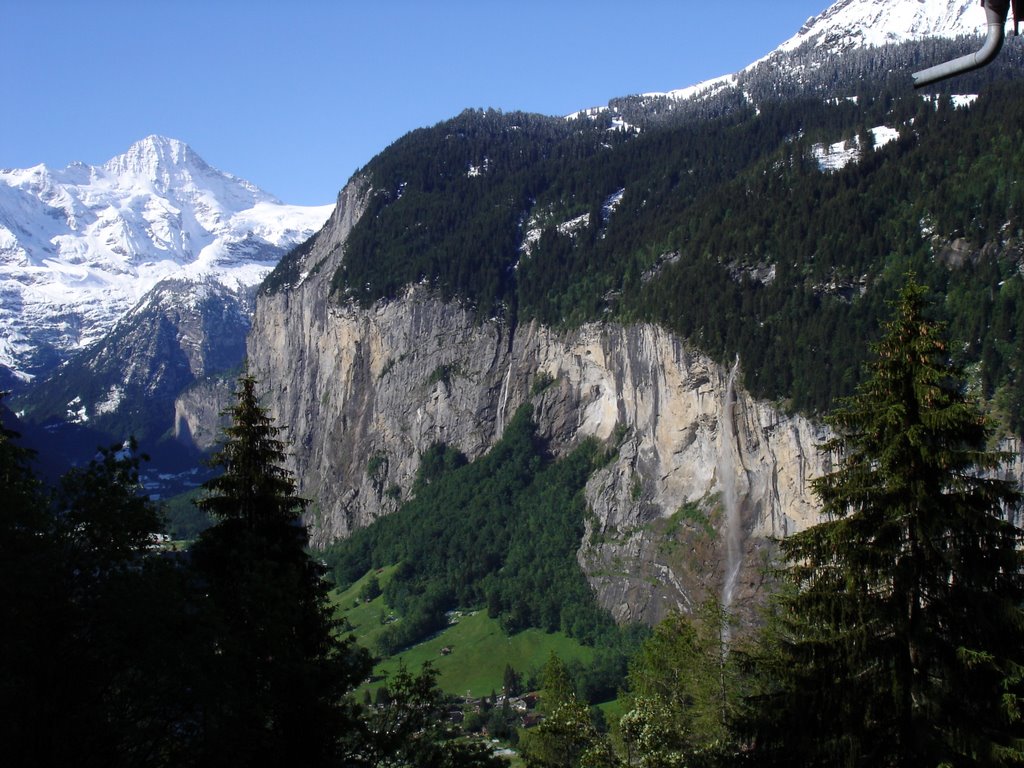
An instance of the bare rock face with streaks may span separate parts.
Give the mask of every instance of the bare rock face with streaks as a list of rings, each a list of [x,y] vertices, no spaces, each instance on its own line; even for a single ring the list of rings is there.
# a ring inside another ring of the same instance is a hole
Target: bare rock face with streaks
[[[425,287],[411,287],[401,299],[364,309],[340,304],[331,294],[330,277],[344,256],[344,240],[362,211],[369,189],[357,178],[341,193],[335,213],[304,258],[294,285],[259,298],[249,342],[250,367],[269,390],[267,404],[293,444],[292,462],[304,495],[315,500],[309,519],[315,544],[323,545],[394,510],[408,496],[422,452],[439,440],[475,458],[490,449],[519,405],[531,401],[539,428],[556,452],[564,452],[589,435],[618,446],[615,459],[592,478],[585,489],[590,509],[578,558],[603,603],[620,620],[656,621],[668,610],[689,607],[723,584],[725,526],[720,499],[725,484],[732,484],[739,502],[743,564],[734,590],[740,607],[757,592],[769,537],[784,536],[817,520],[809,481],[827,467],[817,448],[824,434],[805,419],[789,416],[737,389],[733,409],[734,434],[724,434],[723,414],[729,370],[686,346],[680,339],[654,325],[591,324],[564,333],[533,323],[513,328],[454,303],[442,303]],[[737,453],[732,476],[721,476],[719,454],[730,444]]]

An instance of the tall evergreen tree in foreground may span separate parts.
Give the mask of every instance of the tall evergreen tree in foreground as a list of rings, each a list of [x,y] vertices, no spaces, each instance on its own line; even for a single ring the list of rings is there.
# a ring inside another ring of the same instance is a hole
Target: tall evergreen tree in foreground
[[[306,553],[307,535],[299,517],[307,502],[296,495],[295,481],[282,465],[286,457],[279,429],[259,403],[255,378],[245,373],[239,380],[236,404],[228,410],[233,422],[225,431],[225,442],[212,461],[224,473],[204,485],[208,495],[197,503],[221,522],[204,532],[193,549],[193,562],[207,592],[205,617],[214,636],[208,657],[208,689],[199,692],[199,726],[202,736],[200,763],[243,765],[267,764],[334,765],[343,756],[345,740],[352,737],[357,717],[356,705],[345,696],[368,671],[367,657],[348,640],[338,638],[339,625],[332,615],[322,568]]]
[[[285,443],[279,438],[281,431],[260,404],[256,390],[257,380],[247,372],[239,378],[239,389],[235,392],[236,404],[226,410],[232,421],[224,430],[224,442],[212,461],[213,466],[221,468],[224,473],[204,484],[207,494],[196,505],[223,522],[234,522],[250,530],[287,524],[297,520],[308,504],[307,500],[297,496],[295,483],[291,473],[282,466],[286,458]]]
[[[752,704],[753,762],[758,765],[831,766],[987,766],[1024,764],[1024,723],[1021,719],[1024,633],[1021,532],[1006,518],[1020,498],[1011,484],[992,477],[1007,457],[986,447],[989,434],[979,406],[966,395],[962,373],[953,362],[940,325],[927,317],[926,289],[911,279],[901,293],[862,387],[829,420],[837,436],[824,447],[838,456],[838,469],[814,483],[828,521],[782,541],[788,587],[778,604],[775,652],[761,659],[770,685]]]

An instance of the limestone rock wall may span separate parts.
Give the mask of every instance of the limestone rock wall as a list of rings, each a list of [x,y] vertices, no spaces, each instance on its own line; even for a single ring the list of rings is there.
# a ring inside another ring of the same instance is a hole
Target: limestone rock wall
[[[322,545],[396,509],[409,492],[423,450],[440,440],[475,458],[496,442],[516,408],[530,400],[541,430],[557,452],[569,449],[585,436],[594,436],[618,445],[617,458],[591,479],[586,491],[591,510],[578,557],[603,602],[620,619],[658,620],[668,609],[684,608],[722,586],[724,517],[720,501],[723,483],[733,483],[741,506],[744,563],[736,592],[738,606],[749,602],[758,589],[769,537],[782,536],[812,524],[817,517],[808,482],[828,467],[817,447],[824,434],[805,419],[790,416],[737,390],[734,435],[723,434],[722,415],[728,370],[655,325],[593,324],[565,333],[532,323],[513,329],[457,304],[441,302],[424,286],[410,288],[400,300],[380,303],[365,311],[330,297],[330,280],[344,253],[344,239],[362,211],[369,189],[357,179],[342,192],[334,215],[305,260],[298,285],[259,298],[248,345],[250,367],[268,390],[267,404],[292,443],[291,466],[299,478],[301,493],[315,501],[308,515],[315,544]],[[739,458],[732,476],[723,477],[719,457],[731,440]]]

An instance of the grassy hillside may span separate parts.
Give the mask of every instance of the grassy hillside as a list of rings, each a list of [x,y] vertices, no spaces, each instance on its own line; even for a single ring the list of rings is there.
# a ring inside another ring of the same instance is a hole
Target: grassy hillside
[[[411,670],[417,670],[428,660],[437,670],[439,687],[452,695],[480,697],[502,689],[505,666],[510,665],[524,677],[541,668],[552,651],[568,663],[575,661],[586,663],[593,661],[596,652],[559,632],[548,633],[538,629],[528,629],[509,636],[504,633],[497,620],[489,618],[483,610],[464,612],[453,617],[453,624],[417,645],[379,662],[374,669],[374,677],[387,678],[403,664]],[[382,595],[368,601],[359,601],[359,594],[374,575],[384,588],[395,572],[395,567],[387,567],[367,574],[344,590],[337,590],[332,595],[338,616],[347,620],[360,644],[372,650],[388,618],[393,616]],[[372,691],[383,681],[377,681],[369,686]],[[441,653],[446,647],[451,653]]]

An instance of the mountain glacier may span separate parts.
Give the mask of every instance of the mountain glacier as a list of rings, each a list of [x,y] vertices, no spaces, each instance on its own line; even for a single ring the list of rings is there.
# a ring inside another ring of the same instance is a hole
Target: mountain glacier
[[[286,205],[247,181],[212,168],[182,141],[151,135],[99,167],[76,163],[56,171],[41,165],[21,170],[0,170],[0,365],[25,382],[105,336],[143,296],[162,280],[215,281],[234,291],[256,286],[286,251],[311,236],[328,218],[334,205],[307,207]]]

